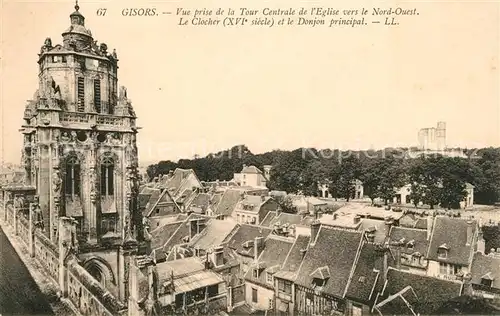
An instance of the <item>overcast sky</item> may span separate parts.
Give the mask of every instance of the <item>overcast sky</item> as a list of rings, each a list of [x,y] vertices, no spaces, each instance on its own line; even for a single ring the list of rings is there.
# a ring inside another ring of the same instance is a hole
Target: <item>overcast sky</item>
[[[119,57],[119,84],[126,86],[142,127],[138,138],[140,160],[145,161],[186,158],[221,150],[237,144],[246,144],[254,154],[274,149],[292,149],[304,146],[322,148],[356,149],[416,145],[418,129],[435,126],[437,121],[447,122],[447,145],[469,147],[500,146],[500,127],[498,62],[499,46],[499,4],[494,2],[440,1],[436,3],[393,1],[335,1],[338,8],[400,5],[406,8],[416,7],[421,15],[404,18],[396,28],[373,24],[363,28],[311,28],[305,27],[283,28],[248,27],[239,29],[177,26],[176,15],[162,15],[154,17],[123,17],[121,9],[131,7],[156,7],[159,12],[174,11],[178,7],[228,7],[229,1],[115,1],[80,1],[80,10],[96,40],[116,49]],[[2,151],[5,161],[18,163],[22,136],[19,132],[26,100],[31,98],[37,87],[37,54],[46,37],[51,37],[54,45],[62,42],[61,33],[70,25],[69,14],[74,11],[72,1],[24,1],[2,0],[2,27]],[[240,0],[238,4],[256,8],[270,7],[331,6],[333,2]],[[108,9],[105,17],[96,16],[96,10],[102,6]]]

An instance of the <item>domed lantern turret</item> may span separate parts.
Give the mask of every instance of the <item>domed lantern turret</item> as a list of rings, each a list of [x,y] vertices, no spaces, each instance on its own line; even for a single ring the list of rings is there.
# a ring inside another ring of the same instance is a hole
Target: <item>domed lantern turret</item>
[[[85,18],[79,11],[80,8],[77,0],[75,7],[75,12],[71,13],[70,16],[71,25],[62,35],[65,48],[78,51],[82,50],[88,47],[92,44],[93,40],[92,36],[91,31],[85,28]]]

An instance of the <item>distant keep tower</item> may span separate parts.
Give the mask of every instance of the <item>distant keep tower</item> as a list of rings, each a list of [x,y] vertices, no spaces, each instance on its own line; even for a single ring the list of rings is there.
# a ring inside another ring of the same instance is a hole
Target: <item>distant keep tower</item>
[[[436,136],[436,141],[438,150],[442,150],[446,149],[446,123],[441,121],[437,123]]]
[[[121,87],[118,94],[118,59],[115,49],[109,54],[107,45],[94,40],[91,31],[85,27],[85,17],[81,14],[77,2],[74,12],[70,14],[70,26],[62,35],[62,44],[53,45],[51,39],[47,38],[39,54],[39,88],[25,107],[23,131],[24,136],[23,163],[26,173],[26,182],[36,187],[42,213],[45,234],[52,240],[57,240],[58,217],[63,216],[74,217],[79,223],[78,229],[81,240],[88,243],[97,243],[108,237],[124,241],[134,239],[135,235],[140,235],[140,215],[136,213],[137,207],[138,184],[137,169],[138,165],[136,117],[125,88]]]

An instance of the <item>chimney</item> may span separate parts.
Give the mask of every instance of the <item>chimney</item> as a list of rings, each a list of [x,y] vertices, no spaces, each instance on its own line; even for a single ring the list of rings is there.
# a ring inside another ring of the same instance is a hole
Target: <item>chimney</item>
[[[393,222],[392,218],[388,217],[390,218],[386,218],[385,221],[384,226],[385,224],[385,236],[388,237],[389,237],[391,228],[393,224]]]
[[[319,210],[317,211],[316,212],[316,219],[320,219],[322,216],[322,212],[323,211]]]
[[[263,247],[263,237],[259,236],[254,239],[254,260],[258,260],[258,258],[260,254]]]
[[[314,244],[320,228],[321,224],[320,222],[316,220],[312,223],[311,224],[311,235],[310,244]]]
[[[471,245],[473,236],[473,222],[469,220],[468,222],[467,220],[467,238],[466,245]]]
[[[307,250],[308,249],[300,249],[301,258],[303,259],[305,257]]]
[[[224,255],[223,257],[224,248],[221,246],[217,246],[219,247],[215,247],[213,254],[213,258],[212,260],[215,267],[219,267],[223,265],[224,265]]]
[[[191,219],[189,222],[190,226],[189,227],[189,233],[190,239],[194,237],[198,232],[198,219]]]
[[[398,269],[398,271],[401,267],[401,247],[403,246],[399,245],[396,248],[395,261],[396,259],[396,269]]]
[[[356,215],[353,219],[353,223],[356,224],[358,224],[360,222],[361,218],[359,215]]]

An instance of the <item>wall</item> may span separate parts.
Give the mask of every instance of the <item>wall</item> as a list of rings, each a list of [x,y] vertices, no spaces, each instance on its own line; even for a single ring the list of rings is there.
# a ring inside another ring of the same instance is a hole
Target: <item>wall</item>
[[[270,290],[266,288],[260,286],[247,281],[245,284],[245,299],[246,303],[256,309],[261,310],[266,310],[270,308],[270,304],[269,299],[273,300],[274,305],[274,290]],[[252,301],[252,289],[257,289],[257,301],[256,303]]]
[[[428,265],[427,274],[428,276],[437,277],[452,280],[456,279],[455,278],[452,274],[446,277],[441,275],[440,272],[440,266],[439,262],[431,260],[430,259]],[[469,272],[467,267],[463,266],[465,267],[460,267],[460,271],[461,271],[465,274]],[[451,269],[452,265],[450,263],[448,269]]]
[[[110,292],[105,289],[94,279],[90,275],[87,271],[77,263],[73,258],[62,270],[65,280],[63,292],[67,291],[70,302],[84,315],[103,315],[107,316],[116,315],[125,315],[127,310]],[[17,218],[18,237],[24,242],[25,247],[29,249],[29,241],[32,237],[34,241],[34,253],[35,259],[44,269],[45,275],[49,276],[49,281],[59,287],[60,268],[59,261],[59,250],[57,246],[50,241],[48,237],[37,229],[31,236],[29,233],[29,221],[19,214]],[[11,209],[7,208],[8,217],[13,219],[13,213]],[[11,223],[5,223],[12,227]]]

